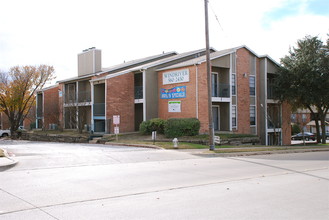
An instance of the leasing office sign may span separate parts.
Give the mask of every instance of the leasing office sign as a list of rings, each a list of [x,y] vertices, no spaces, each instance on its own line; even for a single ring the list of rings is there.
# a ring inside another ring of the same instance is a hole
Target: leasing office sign
[[[170,84],[186,82],[189,82],[189,71],[188,69],[184,69],[182,70],[172,71],[163,73],[163,85]]]

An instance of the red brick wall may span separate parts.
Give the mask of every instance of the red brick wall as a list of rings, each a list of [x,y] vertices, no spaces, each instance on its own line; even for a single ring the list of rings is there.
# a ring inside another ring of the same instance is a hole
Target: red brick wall
[[[33,105],[30,110],[27,116],[23,122],[23,126],[25,130],[26,129],[29,130],[30,128],[30,126],[31,124],[36,122],[36,107],[37,106]]]
[[[9,120],[6,114],[2,112],[0,116],[1,116],[1,121],[0,119],[1,123],[1,129],[5,130],[10,128],[10,125]]]
[[[291,143],[291,108],[289,104],[285,102],[282,105],[282,141],[283,145],[290,145]]]
[[[201,124],[200,133],[204,133],[209,132],[209,123],[208,104],[208,91],[207,72],[207,68],[206,63],[203,63],[199,65],[198,66],[198,113],[199,119]]]
[[[185,67],[181,68],[162,71],[158,73],[158,89],[170,89],[179,86],[186,86],[186,98],[172,99],[159,99],[159,110],[158,114],[160,118],[164,119],[175,118],[198,118],[201,124],[200,133],[204,133],[208,131],[208,125],[207,94],[207,85],[206,70],[206,66],[203,62],[203,64],[196,66]],[[189,69],[189,82],[171,84],[163,85],[163,73],[165,72],[178,70],[180,69]],[[173,113],[168,111],[168,101],[181,101],[181,112],[177,112]],[[196,74],[198,71],[198,113],[197,115],[196,90]]]
[[[60,113],[59,110],[59,90],[58,92],[59,87],[57,86],[43,91],[43,96],[44,120],[43,124],[45,129],[49,129],[49,124],[59,124]]]
[[[134,73],[126,74],[112,78],[106,80],[106,118],[112,120],[114,115],[120,115],[120,123],[119,127],[120,129],[120,133],[125,132],[130,132],[134,131],[134,124],[135,120],[134,109]],[[111,132],[114,132],[113,125],[112,123],[111,128]]]
[[[238,117],[237,126],[237,133],[248,134],[250,133],[250,95],[249,82],[250,60],[250,53],[247,49],[243,48],[237,50],[236,66],[237,96],[237,113]],[[248,75],[244,76],[245,72]]]

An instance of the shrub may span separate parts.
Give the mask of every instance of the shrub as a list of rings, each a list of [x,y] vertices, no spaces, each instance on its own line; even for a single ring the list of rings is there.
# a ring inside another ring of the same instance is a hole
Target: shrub
[[[141,134],[149,134],[153,131],[150,131],[150,127],[149,124],[150,126],[150,121],[143,121],[140,125],[140,126],[139,130]]]
[[[36,129],[36,123],[34,122],[30,124],[30,130],[35,129]]]
[[[199,132],[200,126],[200,122],[198,119],[194,118],[171,118],[173,119],[168,119],[165,125],[164,133],[166,137],[172,138],[176,137],[187,136],[193,136],[198,134]]]
[[[164,126],[166,121],[160,118],[155,118],[150,120],[150,124],[149,124],[151,132],[153,131],[157,131],[158,133],[163,134],[164,132]]]
[[[164,126],[166,121],[162,119],[158,118],[155,118],[147,121],[143,121],[140,125],[140,133],[145,134],[151,134],[153,130],[154,131],[157,131],[157,133],[162,134],[164,133]]]

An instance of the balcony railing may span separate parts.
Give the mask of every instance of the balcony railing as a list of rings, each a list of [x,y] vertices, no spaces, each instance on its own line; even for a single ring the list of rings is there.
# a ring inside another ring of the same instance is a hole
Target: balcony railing
[[[214,86],[213,87],[212,93],[212,97],[230,97],[230,84],[219,83]]]
[[[105,116],[105,103],[97,103],[93,104],[93,115],[96,116]]]
[[[135,86],[135,99],[143,99],[143,86]]]
[[[75,95],[71,95],[71,96],[66,95],[65,98],[64,103],[67,104],[71,104],[76,103],[76,96]]]
[[[36,117],[43,117],[43,113],[42,108],[37,108],[37,113]]]
[[[86,102],[91,102],[91,92],[89,91],[81,91],[83,92],[78,92],[77,96],[79,97],[77,98],[76,99],[76,94],[72,94],[68,95],[68,93],[65,97],[65,104],[69,104],[76,103],[78,101],[79,103]]]
[[[91,92],[89,91],[81,91],[83,92],[78,92],[78,102],[91,102]]]
[[[281,128],[281,123],[279,122],[273,122],[270,120],[268,120],[268,129]]]
[[[275,98],[274,87],[272,84],[269,84],[267,87],[267,99],[274,99]]]

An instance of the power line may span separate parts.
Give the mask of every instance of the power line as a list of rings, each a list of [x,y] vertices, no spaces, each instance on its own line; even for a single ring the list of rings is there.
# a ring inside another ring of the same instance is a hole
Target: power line
[[[214,14],[216,20],[219,25],[219,26],[224,33],[224,30],[219,20],[217,15],[212,6],[210,1],[209,0],[209,4],[213,14]]]

